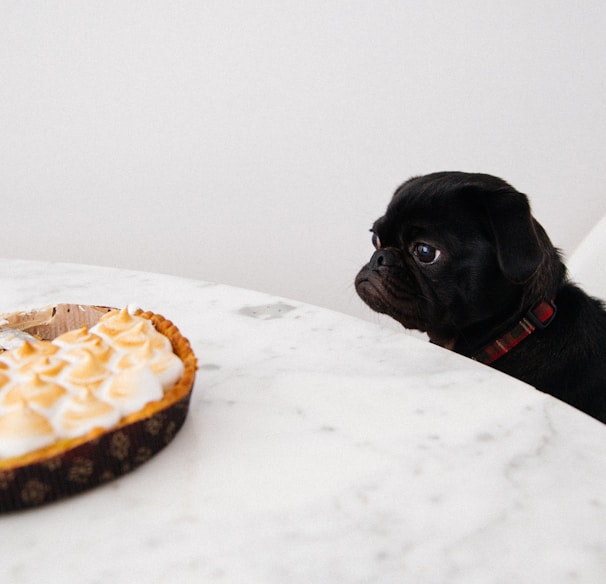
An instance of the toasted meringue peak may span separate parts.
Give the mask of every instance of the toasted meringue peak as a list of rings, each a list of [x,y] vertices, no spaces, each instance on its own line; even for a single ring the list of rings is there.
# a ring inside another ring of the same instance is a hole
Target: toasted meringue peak
[[[44,411],[51,410],[67,392],[64,388],[56,384],[43,391],[35,392],[21,393],[16,387],[7,392],[2,404],[8,409],[18,400],[22,400],[24,396],[30,404],[39,408]]]
[[[34,374],[27,379],[17,383],[5,392],[2,401],[2,405],[9,408],[23,402],[36,406],[44,410],[48,410],[55,406],[60,399],[67,394],[67,390],[57,383],[44,381],[38,374]]]
[[[83,327],[66,332],[56,337],[52,342],[55,344],[60,346],[65,345],[81,344],[85,343],[90,340],[91,336],[92,336],[87,326],[83,326]]]
[[[168,339],[156,331],[151,322],[140,317],[138,322],[133,323],[133,325],[110,338],[112,344],[117,350],[128,351],[136,350],[145,344],[149,342],[154,350],[172,350]]]
[[[66,382],[80,386],[99,383],[109,375],[109,370],[103,362],[95,356],[92,352],[85,348],[74,348],[67,353],[68,364],[64,371],[64,377]]]
[[[152,371],[159,379],[162,386],[165,391],[172,387],[182,375],[184,371],[184,366],[182,361],[173,353],[160,353],[151,361],[150,366]]]
[[[18,456],[52,443],[56,438],[51,424],[46,417],[36,412],[22,401],[18,406],[0,415],[0,457],[7,457]]]
[[[0,361],[4,361],[5,364],[9,366],[19,363],[26,363],[42,357],[50,356],[56,353],[60,349],[49,341],[35,341],[37,342],[24,341],[19,347],[0,353]]]
[[[92,329],[95,333],[108,336],[108,337],[112,338],[134,326],[140,319],[130,314],[127,308],[123,308],[122,310],[113,310],[103,315],[97,324]]]
[[[142,363],[147,363],[151,361],[155,354],[150,341],[148,341],[135,349],[132,349],[126,352],[121,352],[119,358],[115,361],[113,366],[115,371],[119,372],[125,369],[136,366]]]
[[[117,405],[123,415],[139,410],[148,403],[162,398],[163,390],[160,382],[147,365],[142,363],[123,370],[109,379],[100,391],[100,395],[109,402]]]
[[[17,366],[17,370],[20,375],[26,375],[38,374],[44,377],[52,378],[56,378],[67,364],[67,361],[55,356],[43,357],[27,362],[21,366]]]
[[[84,327],[67,332],[55,338],[51,343],[63,348],[68,348],[73,346],[84,347],[95,353],[104,353],[111,348],[100,336],[90,331],[85,325]]]
[[[121,416],[117,409],[108,403],[98,398],[88,389],[83,389],[77,394],[66,400],[56,420],[58,435],[66,437],[73,437],[85,434],[95,428],[110,428],[118,422]]]
[[[13,353],[15,357],[19,359],[26,360],[35,356],[36,356],[37,352],[35,347],[30,341],[24,341],[18,348],[14,349]]]

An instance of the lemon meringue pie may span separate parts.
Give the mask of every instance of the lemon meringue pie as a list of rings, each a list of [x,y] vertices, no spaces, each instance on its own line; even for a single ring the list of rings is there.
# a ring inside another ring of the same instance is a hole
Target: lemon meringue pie
[[[120,475],[143,462],[170,441],[185,419],[196,370],[196,359],[188,342],[173,323],[154,313],[59,304],[49,320],[28,328],[26,318],[19,326],[25,337],[17,346],[0,352],[0,511],[37,505],[80,491]],[[83,459],[87,461],[88,477],[71,471],[74,463],[82,464]],[[31,500],[31,480],[40,482],[38,500]],[[78,318],[79,312],[83,312],[83,324],[75,328],[70,328]],[[116,451],[116,441],[123,445]]]

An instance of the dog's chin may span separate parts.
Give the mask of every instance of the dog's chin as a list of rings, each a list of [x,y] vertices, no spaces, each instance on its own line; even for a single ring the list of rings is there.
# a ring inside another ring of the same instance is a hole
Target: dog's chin
[[[419,312],[418,302],[414,295],[399,290],[397,295],[387,286],[382,278],[372,273],[368,273],[363,270],[358,275],[355,282],[356,291],[362,300],[374,311],[391,317],[408,329],[415,329],[425,333],[427,328]]]

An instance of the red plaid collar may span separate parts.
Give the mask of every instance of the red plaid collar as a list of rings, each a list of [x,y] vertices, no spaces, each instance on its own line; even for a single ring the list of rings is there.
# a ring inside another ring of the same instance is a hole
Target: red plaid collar
[[[537,304],[527,312],[523,319],[511,330],[493,342],[486,346],[471,358],[485,364],[490,364],[492,363],[507,353],[537,329],[544,329],[550,324],[555,316],[557,310],[553,301],[542,301]]]

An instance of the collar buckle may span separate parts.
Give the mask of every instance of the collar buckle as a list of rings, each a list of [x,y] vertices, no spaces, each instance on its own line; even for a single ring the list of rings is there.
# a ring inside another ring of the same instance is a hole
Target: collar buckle
[[[546,328],[554,320],[557,310],[557,308],[553,301],[543,300],[537,304],[526,313],[525,319],[537,329],[542,330]]]

